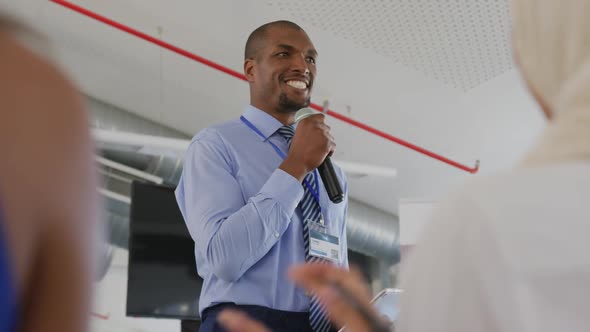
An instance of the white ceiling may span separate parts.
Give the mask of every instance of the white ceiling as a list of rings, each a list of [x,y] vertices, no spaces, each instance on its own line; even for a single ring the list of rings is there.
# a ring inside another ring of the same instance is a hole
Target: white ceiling
[[[280,0],[270,0],[267,5],[277,8],[280,12],[352,42],[358,46],[370,49],[377,53],[391,58],[396,62],[412,68],[455,88],[468,90],[513,68],[508,40],[510,27],[508,1],[485,1],[463,0],[432,1],[424,0],[372,1],[346,0],[302,0],[298,1]]]
[[[481,159],[481,174],[508,168],[530,144],[543,123],[513,67],[508,46],[509,25],[506,0],[407,0],[375,1],[331,0],[315,1],[257,0],[165,1],[151,0],[85,1],[77,0],[72,2],[173,44],[237,70],[241,70],[244,43],[250,31],[262,24],[275,19],[289,19],[298,23],[308,32],[320,54],[313,101],[319,104],[328,99],[333,110],[473,167],[475,159]],[[55,43],[55,55],[62,66],[87,94],[192,135],[206,126],[239,116],[248,101],[247,84],[68,10],[49,1],[31,0],[0,0],[0,5],[19,13],[29,22],[45,32]],[[396,214],[398,200],[404,198],[436,198],[453,184],[471,175],[331,118],[330,122],[338,144],[337,159],[397,168],[398,178],[385,180],[371,177],[350,180],[350,196]]]

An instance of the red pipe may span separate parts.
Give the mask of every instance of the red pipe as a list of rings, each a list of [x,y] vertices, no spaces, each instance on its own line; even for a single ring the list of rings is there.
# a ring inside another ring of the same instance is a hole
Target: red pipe
[[[104,320],[108,320],[110,316],[110,313],[109,313],[105,315],[94,312],[92,312],[90,313],[92,317],[94,317]]]
[[[247,81],[245,75],[219,64],[153,37],[102,16],[66,1],[60,0],[48,0],[70,9],[123,31],[169,50],[183,56],[196,61],[242,80]],[[416,151],[430,157],[470,173],[476,173],[479,169],[479,159],[473,168],[466,166],[418,146],[357,121],[330,110],[325,110],[320,106],[312,102],[310,107],[316,110],[324,112],[333,117],[386,139]]]

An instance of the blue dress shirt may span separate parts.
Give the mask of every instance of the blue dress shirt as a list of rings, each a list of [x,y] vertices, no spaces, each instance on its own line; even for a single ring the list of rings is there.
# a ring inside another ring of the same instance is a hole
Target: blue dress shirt
[[[283,311],[307,312],[309,308],[309,298],[287,278],[288,266],[305,262],[301,211],[298,205],[303,196],[303,186],[298,180],[278,168],[283,160],[268,141],[272,141],[286,154],[288,150],[287,141],[276,132],[282,125],[277,119],[250,105],[242,115],[260,130],[266,137],[261,137],[239,119],[205,129],[194,136],[185,158],[183,173],[176,191],[177,201],[190,233],[195,242],[195,253],[198,272],[204,281],[199,302],[199,312],[218,303],[232,302],[241,305],[257,305]],[[336,172],[343,186],[345,197],[344,203],[335,204],[330,201],[323,185],[320,185],[320,203],[328,232],[341,238],[340,251],[341,265],[348,267],[345,217],[347,206],[347,188],[344,173],[335,165]]]

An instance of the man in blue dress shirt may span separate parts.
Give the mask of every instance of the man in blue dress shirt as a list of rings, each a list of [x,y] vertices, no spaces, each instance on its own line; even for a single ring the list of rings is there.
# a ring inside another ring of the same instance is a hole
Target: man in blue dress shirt
[[[330,327],[316,328],[310,323],[311,297],[288,280],[286,273],[289,266],[302,263],[309,259],[309,245],[304,244],[304,217],[310,213],[302,202],[319,202],[320,220],[309,224],[322,224],[321,231],[338,240],[336,249],[330,250],[332,263],[348,267],[345,217],[347,206],[347,188],[344,173],[335,165],[336,172],[345,194],[344,202],[337,204],[331,202],[315,169],[334,151],[335,144],[323,115],[313,115],[294,125],[296,112],[309,105],[316,71],[317,52],[307,34],[296,24],[285,20],[266,24],[253,31],[246,43],[244,69],[250,88],[250,104],[239,119],[204,129],[194,137],[186,155],[183,174],[176,191],[177,201],[195,244],[195,255],[199,274],[204,280],[199,305],[202,322],[200,331],[224,331],[216,321],[217,314],[224,308],[230,307],[245,311],[275,331],[327,331]],[[289,124],[294,132],[290,136],[284,134]]]

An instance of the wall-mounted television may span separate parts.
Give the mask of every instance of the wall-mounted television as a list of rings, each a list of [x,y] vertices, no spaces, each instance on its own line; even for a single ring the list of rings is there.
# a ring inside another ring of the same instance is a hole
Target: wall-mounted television
[[[129,255],[126,316],[141,317],[171,318],[199,320],[198,303],[202,282],[197,272],[194,254],[194,243],[187,229],[175,199],[174,188],[135,181],[132,185],[130,216]]]

